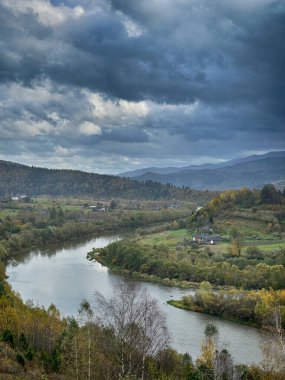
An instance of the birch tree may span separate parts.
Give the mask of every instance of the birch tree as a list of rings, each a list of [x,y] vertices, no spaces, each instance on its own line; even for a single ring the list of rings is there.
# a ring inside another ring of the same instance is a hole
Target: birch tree
[[[84,323],[85,323],[85,327],[87,331],[87,335],[88,353],[88,380],[91,380],[91,324],[93,320],[94,313],[89,302],[85,299],[83,299],[80,305],[79,312],[79,320]]]
[[[169,336],[164,315],[160,309],[157,301],[151,298],[147,292],[133,283],[127,281],[118,285],[114,292],[114,297],[109,300],[99,294],[97,296],[97,304],[100,315],[99,318],[99,323],[103,330],[102,341],[101,347],[117,369],[117,375],[122,378],[129,376],[136,376],[144,379],[146,375],[146,361],[168,346],[169,340]]]
[[[273,308],[271,313],[265,318],[264,327],[266,334],[266,343],[261,346],[263,354],[262,367],[266,372],[283,371],[285,370],[285,333],[282,324],[281,308],[280,305],[275,305]]]

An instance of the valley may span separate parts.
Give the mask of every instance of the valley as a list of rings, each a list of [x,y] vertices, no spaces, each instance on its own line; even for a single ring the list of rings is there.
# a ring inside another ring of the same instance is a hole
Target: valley
[[[101,343],[109,340],[103,325],[95,321],[102,311],[98,302],[99,293],[107,300],[120,289],[138,297],[128,286],[139,286],[145,297],[153,297],[166,316],[166,327],[171,334],[170,345],[161,354],[177,358],[177,365],[172,367],[170,379],[185,379],[185,372],[203,374],[204,344],[211,344],[204,336],[207,326],[215,326],[219,335],[219,345],[214,345],[221,352],[226,349],[237,370],[263,374],[262,364],[269,360],[264,351],[265,347],[279,348],[278,343],[273,337],[276,326],[271,324],[273,311],[277,313],[281,328],[284,328],[285,308],[285,266],[284,194],[269,184],[258,190],[242,189],[216,193],[197,192],[199,205],[192,200],[166,199],[163,194],[160,199],[145,199],[62,197],[3,196],[0,205],[0,253],[2,262],[0,327],[2,332],[2,349],[6,356],[0,357],[0,373],[20,375],[24,372],[54,379],[66,379],[72,365],[66,352],[73,352],[75,341],[80,340],[81,348],[72,353],[80,356],[82,370],[86,371],[85,359],[89,336],[93,336],[91,357],[101,356],[100,367],[91,369],[103,379],[104,366],[116,372],[116,365],[109,361],[110,352],[102,351]],[[83,301],[87,308],[85,324],[81,326],[79,309]],[[159,357],[153,356],[146,370],[151,373],[152,364],[159,367]],[[206,195],[212,198],[201,207]],[[167,368],[159,368],[161,375],[166,374]],[[248,346],[256,347],[249,356]],[[190,353],[192,365],[186,359]],[[98,333],[103,341],[97,342]],[[183,368],[181,375],[178,368]]]

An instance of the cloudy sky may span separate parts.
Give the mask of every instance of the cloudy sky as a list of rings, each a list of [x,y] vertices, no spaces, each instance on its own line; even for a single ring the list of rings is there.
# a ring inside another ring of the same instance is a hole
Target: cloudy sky
[[[0,0],[0,159],[53,168],[72,168],[103,173],[114,173],[149,166],[180,166],[210,162],[219,162],[227,159],[285,149],[285,0],[37,0]]]

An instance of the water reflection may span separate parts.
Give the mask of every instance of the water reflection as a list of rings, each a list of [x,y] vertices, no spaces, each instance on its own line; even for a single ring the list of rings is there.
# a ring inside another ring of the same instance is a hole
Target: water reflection
[[[81,246],[86,244],[92,240],[96,240],[96,238],[90,239],[90,236],[85,237],[71,241],[51,244],[47,247],[41,249],[37,249],[30,251],[23,251],[14,258],[9,261],[7,265],[16,266],[22,263],[28,263],[32,257],[38,255],[42,257],[47,256],[51,258],[60,252],[60,251],[72,249],[76,249]],[[110,235],[112,239],[113,235]]]

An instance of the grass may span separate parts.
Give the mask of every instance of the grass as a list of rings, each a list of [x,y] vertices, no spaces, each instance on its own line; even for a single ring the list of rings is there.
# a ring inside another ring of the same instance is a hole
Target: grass
[[[19,210],[11,209],[3,209],[1,210],[0,211],[0,218],[4,218],[8,216],[9,215],[18,213]]]
[[[240,226],[240,224],[234,224],[233,222],[233,226],[237,227],[237,229],[241,235],[242,253],[246,252],[246,249],[253,246],[258,248],[262,251],[270,252],[278,249],[285,248],[285,239],[281,239],[271,234],[268,234],[257,232],[254,228],[252,223],[250,226]],[[181,242],[184,238],[192,240],[192,232],[186,229],[177,229],[179,230],[174,230],[145,235],[140,238],[142,244],[154,245],[165,244],[172,248],[176,247],[177,243]],[[216,254],[224,254],[228,252],[231,246],[231,242],[223,242],[217,245],[213,245],[207,246]],[[258,236],[260,240],[253,240],[251,236]],[[204,250],[206,246],[202,245],[199,250]],[[247,232],[247,236],[245,236],[245,232]]]
[[[184,238],[192,239],[192,236],[190,232],[186,229],[179,229],[177,230],[166,231],[162,232],[148,235],[144,236],[141,238],[141,242],[144,244],[154,245],[159,244],[166,244],[172,247],[176,246],[176,244]]]
[[[240,218],[236,218],[230,217],[232,218],[219,219],[215,220],[215,225],[218,230],[222,232],[223,235],[231,235],[233,229],[237,230],[241,236],[250,238],[256,235],[262,238],[269,235],[265,233],[267,223],[254,220],[247,220]]]
[[[34,201],[37,204],[43,206],[47,208],[56,207],[61,207],[64,211],[68,210],[71,211],[75,211],[81,209],[84,203],[93,204],[92,202],[84,200],[74,199],[65,199],[57,198],[59,199],[43,198],[35,198]]]
[[[215,253],[216,254],[223,254],[228,252],[231,245],[231,244],[226,242],[222,242],[222,243],[214,245],[208,245],[210,246],[204,245],[202,245],[201,247],[204,251],[205,247],[209,247],[211,251]]]
[[[262,244],[257,244],[256,247],[260,249],[262,251],[270,251],[285,248],[285,240],[274,243]]]
[[[266,251],[268,252],[280,249],[285,248],[285,241],[283,240],[278,240],[274,242],[271,240],[267,241],[261,241],[263,242],[257,241],[243,241],[241,242],[242,246],[242,252],[245,253],[247,248],[249,247],[253,247],[253,246],[261,250],[262,251]],[[220,254],[227,253],[231,247],[231,243],[227,243],[223,243],[209,246],[212,252],[216,254],[222,253]],[[205,245],[201,247],[205,248]]]
[[[183,302],[176,300],[168,300],[167,303],[168,304],[175,307],[186,310],[191,311],[196,311],[183,304]]]

